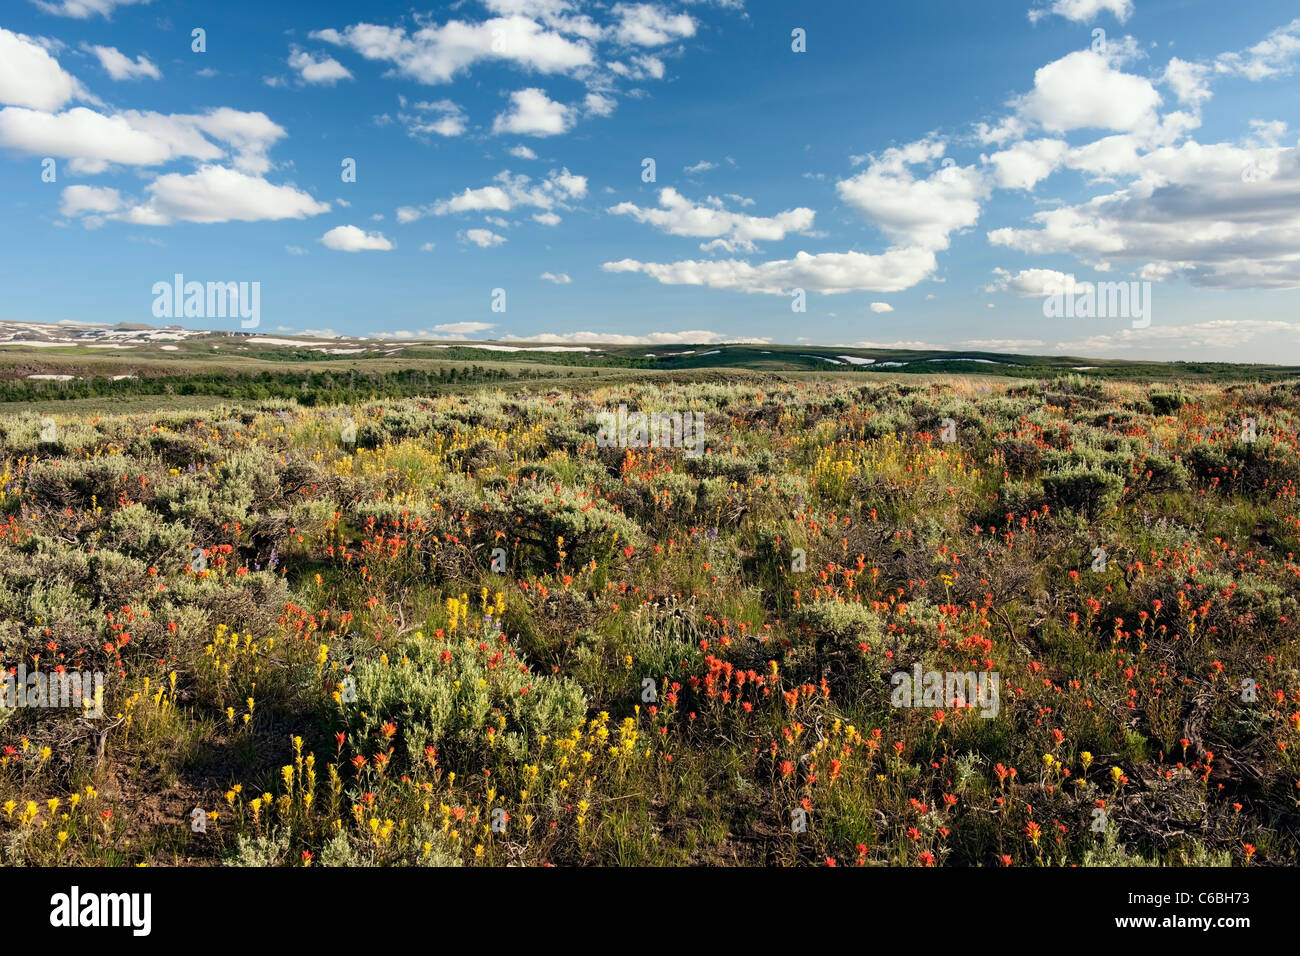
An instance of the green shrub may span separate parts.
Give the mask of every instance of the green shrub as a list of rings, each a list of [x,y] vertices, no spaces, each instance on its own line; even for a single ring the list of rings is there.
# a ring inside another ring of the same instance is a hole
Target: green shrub
[[[394,722],[400,735],[400,756],[409,763],[423,761],[426,747],[432,747],[453,765],[474,766],[495,748],[516,761],[531,756],[542,735],[553,736],[571,731],[586,715],[586,700],[581,687],[568,679],[537,675],[528,671],[515,648],[503,637],[488,637],[484,640],[454,639],[445,642],[419,635],[403,642],[386,663],[372,658],[360,661],[353,667],[357,698],[355,705],[345,705],[347,725],[358,749],[369,753],[384,740],[383,724]]]

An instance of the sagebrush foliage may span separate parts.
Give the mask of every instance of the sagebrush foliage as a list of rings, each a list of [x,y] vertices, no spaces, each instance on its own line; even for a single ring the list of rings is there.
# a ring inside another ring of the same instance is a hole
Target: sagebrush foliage
[[[1073,375],[1003,386],[748,378],[505,394],[490,391],[308,408],[282,398],[197,412],[55,417],[59,435],[48,441],[36,413],[0,419],[0,653],[6,666],[105,672],[105,717],[27,708],[0,715],[0,841],[9,862],[115,864],[193,859],[242,865],[591,863],[1138,864],[1295,863],[1300,819],[1300,592],[1296,386],[1119,385]],[[705,422],[705,453],[597,446],[596,414],[621,404],[644,411],[693,412]],[[919,665],[925,671],[999,674],[1000,708],[986,717],[964,706],[894,708],[890,676]],[[189,828],[196,804],[211,818],[205,834]]]

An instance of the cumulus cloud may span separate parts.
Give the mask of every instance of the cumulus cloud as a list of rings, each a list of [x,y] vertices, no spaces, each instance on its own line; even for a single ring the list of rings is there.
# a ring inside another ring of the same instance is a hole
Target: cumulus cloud
[[[430,16],[416,17],[416,27],[360,22],[344,27],[315,30],[309,38],[355,52],[366,59],[392,65],[388,74],[427,84],[445,84],[483,64],[505,64],[530,74],[571,77],[588,87],[583,100],[567,104],[553,102],[536,86],[516,94],[510,109],[496,118],[495,131],[523,135],[557,135],[570,129],[580,117],[608,117],[616,108],[615,90],[620,80],[634,82],[663,79],[667,69],[657,48],[670,47],[670,55],[680,52],[680,43],[697,35],[699,25],[693,16],[654,2],[617,2],[610,5],[592,5],[570,0],[481,0],[491,16],[479,22],[455,5],[456,18],[438,24]],[[723,0],[717,5],[742,10],[743,0]]]
[[[57,114],[18,107],[0,109],[0,145],[30,154],[147,166],[162,164],[177,155],[173,148],[179,143],[169,143],[149,133],[136,128],[122,115],[106,116],[85,107],[76,107]],[[203,139],[204,147],[197,150],[208,155],[200,158],[215,158],[221,153],[213,144]]]
[[[347,252],[372,251],[388,251],[394,248],[394,244],[379,232],[368,233],[358,227],[351,225],[344,225],[333,228],[320,237],[319,241],[328,248],[338,251]]]
[[[1240,76],[1255,81],[1292,73],[1300,56],[1300,17],[1273,31],[1264,40],[1244,51],[1221,54],[1214,63],[1216,72]]]
[[[1199,352],[1206,357],[1220,358],[1253,343],[1257,350],[1262,342],[1275,342],[1280,349],[1293,344],[1300,329],[1300,324],[1281,320],[1237,319],[1219,319],[1178,326],[1173,326],[1155,323],[1142,329],[1121,328],[1111,333],[1103,333],[1054,344],[1054,351],[1080,355],[1114,353],[1125,355],[1140,353],[1168,355],[1171,350]]]
[[[1031,218],[1036,228],[1001,228],[988,233],[991,243],[1038,255],[1065,253],[1106,267],[1112,262],[1145,263],[1144,272],[1151,276],[1180,276],[1197,285],[1222,288],[1300,288],[1300,149],[1269,147],[1245,149],[1228,144],[1203,145],[1191,141],[1176,147],[1162,147],[1135,158],[1135,180],[1127,187],[1082,203],[1038,212]]]
[[[1157,109],[1162,102],[1159,93],[1147,78],[1117,70],[1115,54],[1106,55],[1089,49],[1075,51],[1038,69],[1034,78],[1034,89],[1016,102],[1020,117],[1053,133],[1090,128],[1127,132],[1152,130],[1157,124]]]
[[[1051,15],[1058,15],[1075,22],[1093,22],[1103,11],[1111,14],[1122,24],[1132,15],[1134,7],[1133,0],[1053,0],[1050,6],[1031,9],[1027,14],[1031,22],[1036,22]]]
[[[1173,56],[1166,65],[1161,81],[1170,88],[1179,101],[1193,108],[1200,108],[1211,96],[1207,79],[1211,71],[1210,67],[1204,64],[1189,62]]]
[[[706,330],[690,330],[674,332],[659,332],[640,335],[617,333],[582,331],[567,333],[540,333],[528,336],[505,335],[498,341],[547,344],[573,344],[578,343],[629,345],[711,345],[736,343],[769,344],[771,338],[740,338]]]
[[[548,271],[540,274],[539,278],[557,284],[569,284],[573,281],[567,273],[553,273]]]
[[[151,0],[34,0],[36,6],[45,12],[56,15],[79,19],[85,19],[95,15],[110,17],[117,7],[143,3],[147,4]]]
[[[104,214],[114,212],[122,207],[123,201],[117,189],[103,188],[82,185],[72,185],[62,191],[60,211],[64,216],[74,216],[84,213]]]
[[[899,340],[886,343],[882,342],[862,341],[851,343],[848,347],[871,349],[902,350],[920,350],[924,351],[947,350],[947,346],[930,343],[919,340]]]
[[[587,94],[583,103],[585,115],[589,116],[606,117],[612,115],[618,102],[611,96],[592,92]]]
[[[696,23],[692,17],[686,14],[671,14],[661,5],[649,3],[619,3],[614,6],[612,12],[616,22],[613,28],[613,35],[621,43],[643,47],[660,46],[674,40],[693,36],[696,30]]]
[[[587,192],[587,177],[574,174],[565,167],[558,171],[552,170],[544,180],[535,180],[525,174],[513,174],[506,170],[497,175],[493,184],[477,188],[468,188],[453,197],[420,207],[404,206],[397,210],[398,223],[409,223],[428,216],[487,211],[507,212],[519,207],[535,207],[547,213],[556,208],[567,208],[568,201],[583,198]],[[547,220],[538,220],[549,225],[556,223]]]
[[[1055,270],[1035,268],[1021,270],[1013,274],[1006,269],[996,268],[994,272],[995,279],[984,290],[990,293],[1007,292],[1023,298],[1038,297],[1071,289],[1082,289],[1084,285],[1076,283],[1075,276]]]
[[[399,112],[398,117],[411,136],[419,136],[430,133],[445,137],[454,137],[464,134],[468,127],[468,119],[463,109],[448,98],[431,102],[418,102],[412,105],[413,113]]]
[[[961,347],[974,350],[1001,352],[1023,352],[1027,350],[1043,346],[1045,342],[1040,339],[993,338],[966,340],[958,343]]]
[[[882,253],[845,252],[799,253],[793,258],[754,263],[735,259],[708,261],[644,262],[629,258],[602,264],[607,272],[645,274],[664,284],[705,286],[724,290],[788,295],[795,289],[831,294],[859,291],[895,292],[907,289],[932,275],[937,268],[936,251],[948,248],[951,232],[974,225],[980,215],[980,202],[991,190],[980,171],[951,164],[935,169],[928,177],[916,178],[910,167],[939,161],[946,150],[942,139],[928,138],[860,159],[868,166],[863,172],[836,184],[841,198],[875,224],[894,243]],[[689,203],[672,189],[663,190],[660,209],[644,209],[625,202],[610,211],[625,213],[681,235],[717,236],[701,248],[752,249],[754,241],[782,237],[788,232],[809,230],[813,211],[797,208],[768,219],[727,212],[717,199],[700,206]]]
[[[94,53],[103,68],[113,80],[128,80],[142,78],[161,79],[161,73],[157,66],[143,55],[138,55],[134,61],[114,47],[96,46],[87,46],[87,49]]]
[[[493,132],[544,137],[565,133],[571,128],[576,118],[576,111],[571,107],[549,99],[543,90],[536,88],[527,88],[510,93],[511,107],[505,112],[500,114],[494,119]]]
[[[297,72],[301,81],[308,84],[334,86],[338,81],[353,78],[353,74],[333,57],[318,59],[305,51],[295,50],[288,59],[289,66]]]
[[[427,24],[409,33],[403,28],[364,23],[355,24],[343,30],[327,29],[310,33],[312,39],[351,48],[367,59],[392,63],[400,74],[426,84],[445,84],[478,62],[495,60],[511,62],[519,67],[545,74],[566,74],[595,63],[591,45],[583,38],[572,39],[555,30],[547,29],[525,15],[513,14],[476,23],[453,19],[444,24]]]
[[[221,166],[205,165],[193,174],[174,173],[160,176],[146,187],[147,199],[122,200],[116,190],[85,187],[69,187],[63,194],[64,215],[87,213],[106,214],[106,218],[138,225],[166,226],[176,221],[207,223],[274,220],[312,216],[329,210],[329,203],[319,203],[308,194],[288,185],[275,185],[259,177]],[[90,227],[103,221],[96,215],[85,221]]]
[[[787,295],[797,288],[829,294],[863,291],[896,292],[911,287],[929,276],[937,266],[933,250],[912,247],[892,249],[877,255],[854,252],[809,254],[801,251],[792,259],[768,261],[755,265],[741,260],[687,261],[655,263],[626,259],[603,263],[602,270],[613,273],[643,273],[667,285],[695,285],[733,291]]]
[[[536,153],[526,145],[519,144],[506,151],[513,157],[526,160],[535,160],[538,158]]]
[[[497,210],[508,211],[513,207],[510,196],[499,186],[490,185],[476,189],[468,188],[451,199],[437,202],[434,206],[434,214],[440,215],[470,211]],[[410,221],[410,217],[404,217],[400,209],[398,213],[399,220]]]
[[[489,330],[495,327],[493,323],[474,321],[462,321],[453,323],[440,324],[433,327],[433,332],[455,335],[469,335]]]
[[[478,333],[487,331],[495,327],[493,323],[471,321],[438,324],[432,328],[417,330],[402,330],[375,333],[374,338],[386,340],[463,340]]]
[[[222,107],[201,115],[128,111],[107,115],[80,106],[58,113],[10,106],[0,110],[0,145],[33,155],[46,155],[79,160],[93,164],[118,163],[128,165],[156,166],[182,157],[208,162],[227,159],[241,171],[260,175],[271,167],[266,153],[286,132],[262,113],[249,113]]]
[[[754,250],[756,241],[774,241],[782,239],[790,232],[805,233],[811,229],[815,214],[811,209],[800,207],[781,212],[773,217],[758,217],[726,210],[721,199],[709,196],[702,205],[693,203],[671,187],[661,189],[658,208],[644,208],[627,201],[608,208],[611,214],[628,216],[673,235],[713,239],[701,248],[719,248],[729,252]]]
[[[506,243],[506,238],[487,229],[479,228],[474,228],[462,231],[458,235],[462,242],[470,242],[482,248],[486,248]]]
[[[1070,147],[1064,140],[1054,139],[1021,140],[1009,148],[993,154],[986,159],[994,167],[996,186],[1006,189],[1033,190],[1037,183],[1046,178],[1060,165]]]
[[[973,226],[979,218],[982,202],[990,193],[989,184],[976,168],[954,165],[941,166],[926,177],[918,178],[912,173],[911,166],[940,161],[947,147],[943,139],[927,138],[904,146],[887,149],[877,158],[871,158],[864,172],[836,184],[841,198],[879,228],[898,245],[918,247],[925,250],[947,250],[952,232]]]
[[[35,39],[0,27],[0,103],[43,111],[57,110],[72,99],[84,99],[86,94],[78,80],[62,68],[57,60]]]
[[[663,60],[658,57],[649,54],[633,56],[626,62],[619,60],[610,61],[606,63],[606,68],[614,74],[625,79],[636,81],[651,79],[662,79],[665,74],[665,66]]]
[[[870,310],[874,313],[887,313],[895,311],[891,305],[884,302],[872,302],[870,305]]]

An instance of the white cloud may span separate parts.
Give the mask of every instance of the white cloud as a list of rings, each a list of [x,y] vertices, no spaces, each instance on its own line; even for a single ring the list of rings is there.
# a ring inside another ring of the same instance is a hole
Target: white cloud
[[[305,256],[309,254],[308,250],[302,247],[295,245],[286,245],[285,250],[290,254],[296,256]]]
[[[663,58],[650,51],[694,37],[699,26],[693,16],[654,2],[618,2],[611,5],[582,3],[577,0],[482,0],[492,17],[477,22],[461,3],[449,6],[459,18],[437,24],[432,14],[416,15],[414,28],[361,22],[344,27],[315,30],[309,38],[349,49],[369,60],[393,65],[388,74],[427,84],[445,84],[483,64],[504,64],[534,75],[571,77],[588,87],[582,101],[563,104],[549,100],[538,86],[530,94],[497,117],[494,131],[524,135],[558,135],[569,130],[579,118],[609,116],[616,108],[616,81],[662,80],[666,72]],[[741,10],[744,0],[726,0],[719,5]],[[680,45],[670,47],[672,56],[681,52]]]
[[[1014,274],[997,267],[994,271],[995,280],[984,288],[988,293],[1009,292],[1023,298],[1039,297],[1072,289],[1081,289],[1088,284],[1078,284],[1074,275],[1055,270],[1036,268],[1021,270]]]
[[[341,31],[330,29],[317,31],[309,35],[314,39],[352,48],[367,59],[393,63],[401,74],[426,84],[443,84],[480,61],[503,60],[536,72],[568,74],[595,63],[590,43],[583,39],[572,40],[555,31],[546,29],[527,16],[511,15],[474,23],[453,19],[442,25],[429,23],[409,34],[402,28],[363,23],[352,25]]]
[[[398,113],[398,117],[406,127],[409,134],[415,136],[432,133],[445,137],[461,136],[468,128],[467,116],[460,106],[448,99],[430,102],[418,102],[412,105],[417,114]]]
[[[456,335],[470,335],[492,329],[495,324],[475,321],[462,321],[458,322],[436,325],[432,328],[434,332]]]
[[[117,189],[93,187],[84,185],[74,185],[63,189],[60,211],[63,216],[73,216],[86,212],[101,214],[114,212],[123,206],[123,201]]]
[[[543,213],[537,213],[532,216],[533,220],[542,225],[549,226],[556,226],[563,220],[560,216],[552,212],[545,212]]]
[[[500,337],[499,341],[512,342],[561,344],[580,343],[628,345],[710,345],[734,343],[748,343],[765,344],[771,342],[769,338],[738,338],[717,332],[702,330],[689,330],[674,332],[660,332],[638,335],[584,331],[565,333],[540,333],[528,336],[507,335]]]
[[[640,46],[660,46],[673,40],[694,36],[696,24],[693,18],[686,14],[672,14],[660,5],[649,3],[619,3],[614,6],[612,12],[617,21],[613,29],[614,36],[621,43]]]
[[[1115,69],[1116,54],[1104,55],[1089,49],[1075,51],[1038,69],[1035,74],[1034,89],[1016,102],[1019,115],[1051,132],[1096,128],[1125,132],[1153,130],[1157,124],[1157,110],[1162,98],[1148,79]]]
[[[1215,59],[1216,72],[1241,76],[1254,81],[1292,73],[1300,53],[1300,17],[1272,31],[1266,39],[1240,53],[1226,53]]]
[[[0,103],[44,111],[56,110],[72,99],[85,99],[85,92],[78,80],[62,69],[58,61],[35,39],[0,28]]]
[[[793,259],[769,261],[757,265],[737,260],[698,261],[692,260],[669,263],[650,263],[628,259],[603,263],[602,270],[615,273],[643,273],[667,285],[697,285],[732,291],[788,295],[796,288],[830,294],[858,291],[896,292],[909,288],[929,276],[937,268],[933,250],[913,247],[891,249],[878,256],[856,252],[811,254],[801,251]]]
[[[1058,15],[1075,22],[1092,22],[1103,12],[1109,12],[1121,23],[1126,21],[1132,15],[1134,7],[1133,0],[1053,0],[1051,6],[1045,9],[1041,8],[1031,9],[1028,14],[1030,22],[1036,22],[1052,14]]]
[[[1206,80],[1211,70],[1207,65],[1189,62],[1173,56],[1166,65],[1161,81],[1172,90],[1179,101],[1197,109],[1212,96]]]
[[[875,224],[897,244],[931,250],[948,249],[952,232],[973,226],[981,213],[981,203],[990,193],[989,185],[981,173],[972,167],[942,166],[922,180],[914,177],[909,167],[940,160],[946,149],[945,141],[934,138],[928,138],[902,146],[888,149],[878,158],[871,158],[867,169],[855,176],[836,183],[841,198]]]
[[[702,160],[692,165],[684,167],[684,172],[693,175],[709,171],[717,167],[715,164],[706,160]]]
[[[464,242],[470,242],[482,248],[486,248],[506,243],[506,238],[487,229],[475,228],[458,233],[459,238]]]
[[[147,186],[148,200],[115,214],[110,218],[141,225],[167,225],[177,220],[199,223],[275,220],[311,216],[329,211],[329,204],[317,202],[308,194],[288,185],[277,186],[263,179],[224,167],[208,165],[189,175],[174,173],[161,176]]]
[[[634,55],[626,63],[620,60],[607,62],[606,68],[616,75],[629,80],[638,81],[649,79],[662,79],[665,74],[665,66],[662,60],[654,55]]]
[[[978,170],[954,166],[939,168],[928,179],[916,179],[908,167],[941,159],[946,147],[942,141],[931,137],[866,158],[869,168],[837,185],[842,198],[873,221],[896,244],[879,255],[856,252],[811,254],[801,250],[794,258],[754,264],[737,260],[655,263],[626,259],[602,264],[605,272],[641,272],[665,284],[701,285],[724,290],[787,295],[795,288],[831,294],[859,291],[895,292],[907,289],[930,276],[937,267],[935,252],[948,247],[950,232],[973,225],[980,215],[980,201],[991,189]],[[788,231],[801,231],[811,227],[812,210],[791,210],[769,221],[726,212],[716,199],[708,206],[693,206],[668,188],[661,195],[661,209],[644,210],[627,203],[611,210],[630,214],[680,234],[715,235],[724,224],[730,227],[704,248],[747,248],[757,239],[778,238]]]
[[[966,340],[958,343],[961,347],[973,350],[1001,352],[1022,352],[1045,345],[1044,340],[1038,339],[993,338],[985,339]]]
[[[612,97],[597,93],[589,92],[584,99],[584,106],[586,115],[591,116],[605,117],[612,115],[618,102]]]
[[[498,115],[494,120],[493,132],[523,135],[544,136],[558,135],[568,131],[576,120],[573,108],[549,99],[543,90],[536,88],[527,88],[510,93],[511,107],[507,112]]]
[[[338,81],[353,78],[352,73],[340,63],[331,57],[317,59],[305,51],[295,50],[288,59],[289,66],[297,72],[302,82],[310,84],[334,86]]]
[[[18,107],[8,107],[0,111],[0,145],[31,154],[135,165],[158,165],[174,157],[173,145],[135,127],[123,116],[106,116],[84,107],[76,107],[58,114]],[[216,158],[221,152],[212,144],[203,140],[213,155],[203,158]]]
[[[516,158],[527,160],[535,160],[538,158],[536,153],[527,146],[521,144],[510,148],[507,152]]]
[[[586,177],[570,173],[566,166],[558,173],[552,171],[548,182],[574,199],[581,199],[587,194],[588,182]]]
[[[393,243],[379,232],[368,233],[358,227],[351,225],[342,225],[329,230],[318,240],[328,248],[338,251],[348,252],[371,251],[391,251],[394,247]]]
[[[995,168],[995,180],[998,188],[1032,190],[1036,184],[1050,175],[1061,163],[1069,148],[1065,140],[1053,139],[1021,140],[1008,149],[993,154],[986,159]]]
[[[540,274],[539,278],[558,284],[569,284],[573,281],[567,273],[553,273],[548,271]]]
[[[1008,115],[993,125],[982,122],[978,123],[975,128],[976,135],[981,143],[1001,146],[1009,140],[1018,139],[1025,134],[1025,123],[1020,117],[1013,115]]]
[[[161,80],[161,73],[156,65],[143,55],[138,55],[134,61],[114,47],[100,46],[90,46],[86,48],[96,55],[101,65],[113,80],[127,80],[145,77]]]
[[[608,208],[610,214],[629,215],[640,222],[647,223],[669,234],[714,239],[704,247],[722,249],[729,252],[738,250],[753,251],[756,241],[774,241],[783,239],[790,232],[805,233],[811,229],[815,214],[813,210],[802,207],[786,210],[773,217],[758,217],[726,210],[720,199],[711,196],[701,205],[694,204],[671,187],[661,189],[658,208],[640,207],[628,201]]]
[[[920,350],[924,351],[947,350],[947,346],[930,343],[919,340],[901,340],[887,343],[868,341],[852,342],[848,347],[871,349],[902,350]]]
[[[1116,262],[1142,264],[1146,276],[1181,276],[1196,285],[1223,288],[1300,288],[1300,148],[1259,147],[1248,150],[1225,143],[1204,145],[1189,141],[1177,147],[1161,147],[1133,159],[1136,178],[1129,186],[1077,205],[1039,211],[1031,218],[1037,228],[1001,228],[988,234],[991,243],[1038,255],[1066,253],[1104,269]]]
[[[477,188],[468,188],[451,198],[420,207],[404,206],[397,210],[398,223],[409,223],[431,215],[442,215],[469,212],[495,211],[506,212],[521,206],[535,207],[546,213],[557,207],[566,209],[568,200],[584,198],[587,191],[587,177],[574,174],[565,167],[558,171],[552,169],[545,180],[534,180],[525,174],[512,174],[506,170],[496,176],[494,184]],[[545,224],[555,224],[545,219],[538,219]]]
[[[1080,170],[1100,179],[1112,179],[1116,177],[1136,175],[1141,169],[1139,150],[1143,140],[1131,134],[1116,134],[1098,139],[1070,150],[1065,160],[1065,166]]]
[[[106,18],[110,17],[116,7],[133,5],[137,3],[147,3],[151,0],[34,0],[36,6],[47,13],[79,19],[83,19],[99,14]]]
[[[1220,357],[1261,339],[1275,341],[1279,347],[1290,346],[1300,332],[1300,324],[1281,320],[1237,319],[1218,319],[1180,326],[1173,326],[1155,323],[1143,329],[1121,328],[1112,333],[1102,333],[1075,340],[1055,343],[1054,351],[1074,354],[1117,353],[1128,356],[1136,352],[1159,353],[1162,357],[1174,350],[1189,351],[1198,350],[1207,357]]]
[[[869,307],[873,313],[887,313],[895,311],[891,305],[884,302],[872,302]]]
[[[261,174],[270,168],[266,153],[286,132],[262,113],[248,113],[222,107],[201,115],[169,114],[129,111],[108,116],[81,106],[57,113],[13,107],[0,110],[0,145],[35,155],[46,155],[86,161],[101,172],[105,163],[152,166],[185,157],[211,163],[228,157],[235,167],[246,173]]]
[[[492,185],[476,189],[468,188],[450,200],[440,201],[435,204],[434,211],[436,215],[472,211],[495,210],[507,211],[512,208],[511,198],[502,187]],[[399,220],[402,215],[399,210]]]

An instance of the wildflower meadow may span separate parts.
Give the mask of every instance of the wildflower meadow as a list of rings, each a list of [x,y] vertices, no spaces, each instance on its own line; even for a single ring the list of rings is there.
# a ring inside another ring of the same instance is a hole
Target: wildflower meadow
[[[1015,381],[896,381],[738,374],[693,380],[497,389],[311,407],[279,398],[190,410],[7,413],[0,422],[0,649],[9,680],[0,714],[0,859],[9,866],[683,866],[995,867],[1295,865],[1300,818],[1300,535],[1297,385],[1107,383],[1080,375]],[[618,409],[690,423],[693,442],[610,440],[600,429]],[[42,705],[35,676],[85,675],[86,693]]]

